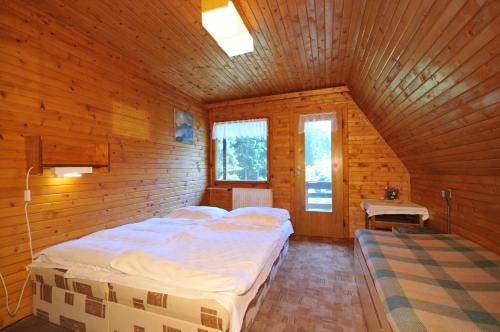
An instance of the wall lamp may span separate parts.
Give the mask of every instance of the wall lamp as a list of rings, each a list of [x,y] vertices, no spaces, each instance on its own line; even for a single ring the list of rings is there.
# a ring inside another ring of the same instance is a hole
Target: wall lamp
[[[92,167],[53,167],[52,170],[54,177],[59,178],[70,178],[81,177],[83,173],[84,174],[90,174],[94,171]]]

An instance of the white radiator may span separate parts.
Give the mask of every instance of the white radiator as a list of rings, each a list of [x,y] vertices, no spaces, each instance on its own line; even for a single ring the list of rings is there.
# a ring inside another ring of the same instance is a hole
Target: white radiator
[[[257,206],[268,207],[273,207],[272,189],[234,188],[232,190],[232,207],[233,209],[245,207],[253,207]]]

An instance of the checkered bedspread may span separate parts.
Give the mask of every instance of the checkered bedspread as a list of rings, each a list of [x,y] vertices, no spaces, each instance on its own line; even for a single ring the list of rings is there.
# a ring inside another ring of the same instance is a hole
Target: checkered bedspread
[[[500,331],[500,256],[472,242],[455,235],[418,235],[396,234],[366,230],[358,230],[356,234],[389,321],[394,331]]]

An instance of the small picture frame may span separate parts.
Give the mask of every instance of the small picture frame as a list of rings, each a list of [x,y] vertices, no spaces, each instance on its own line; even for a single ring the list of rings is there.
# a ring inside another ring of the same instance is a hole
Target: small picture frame
[[[175,108],[174,113],[175,134],[175,138],[176,142],[187,144],[194,144],[194,136],[193,121],[193,117],[187,112],[178,108]]]

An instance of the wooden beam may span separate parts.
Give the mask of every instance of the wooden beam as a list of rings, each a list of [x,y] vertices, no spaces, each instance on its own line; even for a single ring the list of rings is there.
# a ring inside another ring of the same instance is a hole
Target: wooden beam
[[[204,104],[205,109],[212,109],[225,107],[230,106],[246,104],[253,103],[260,103],[272,101],[306,97],[321,95],[338,93],[351,91],[346,85],[336,87],[320,89],[295,92],[280,94],[265,96],[247,98],[224,101]]]

